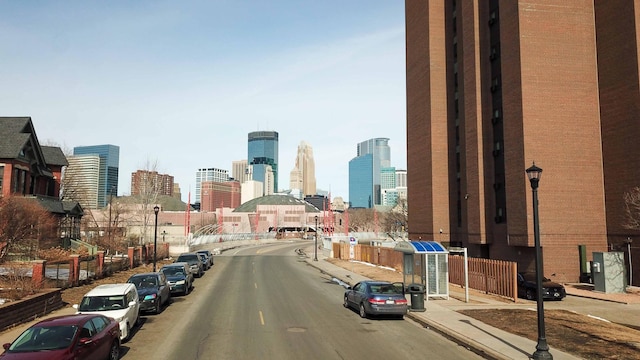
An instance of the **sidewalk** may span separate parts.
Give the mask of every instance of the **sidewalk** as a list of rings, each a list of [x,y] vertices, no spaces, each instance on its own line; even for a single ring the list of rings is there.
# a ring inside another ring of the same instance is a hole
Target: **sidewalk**
[[[504,307],[505,303],[490,298],[470,296],[470,303],[466,304],[463,300],[459,300],[460,294],[455,293],[446,300],[442,299],[426,301],[425,312],[408,312],[407,317],[429,329],[433,329],[456,342],[487,358],[499,360],[514,359],[529,359],[530,355],[535,351],[537,343],[533,341],[501,330],[483,323],[470,317],[461,314],[453,309],[462,309],[468,306],[476,308],[480,306],[487,307]],[[336,279],[348,284],[352,285],[367,278],[343,268],[334,265],[326,261],[324,255],[318,253],[318,261],[314,261],[307,256],[307,262],[321,271]],[[550,352],[556,360],[581,359],[575,356],[550,347]],[[464,300],[464,293],[460,297]]]

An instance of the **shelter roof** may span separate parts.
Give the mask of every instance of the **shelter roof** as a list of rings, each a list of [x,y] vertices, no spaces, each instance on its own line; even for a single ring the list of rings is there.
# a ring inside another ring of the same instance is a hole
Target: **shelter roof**
[[[398,242],[394,248],[395,251],[399,251],[408,254],[448,254],[448,250],[444,246],[438,242],[434,241],[402,241]]]

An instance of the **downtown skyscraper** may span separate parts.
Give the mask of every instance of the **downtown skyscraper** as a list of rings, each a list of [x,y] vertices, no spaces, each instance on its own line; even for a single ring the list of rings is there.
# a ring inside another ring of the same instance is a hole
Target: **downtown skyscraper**
[[[302,197],[307,196],[316,195],[317,191],[316,187],[315,164],[312,147],[306,142],[302,141],[298,147],[294,168],[290,173],[290,189],[294,190],[295,189],[300,190]]]
[[[349,201],[351,207],[366,208],[372,208],[376,205],[382,205],[382,195],[381,191],[382,185],[382,169],[390,167],[390,148],[388,144],[389,138],[373,138],[357,144],[357,156],[349,161]]]
[[[105,144],[107,145],[99,145],[74,147],[73,154],[76,159],[70,161],[70,168],[75,164],[83,168],[77,170],[86,174],[92,178],[97,177],[97,187],[92,185],[90,188],[91,194],[87,194],[91,199],[95,198],[95,202],[91,201],[91,206],[95,206],[99,208],[106,206],[110,196],[117,195],[118,191],[119,167],[119,146]],[[87,159],[85,161],[78,158],[83,156],[97,156],[99,160],[97,169],[94,165],[89,166],[89,164],[95,164],[95,158]]]
[[[274,131],[256,131],[248,134],[248,153],[247,160],[249,165],[252,165],[252,176],[253,180],[262,182],[264,187],[264,195],[272,194],[278,191],[278,133]]]

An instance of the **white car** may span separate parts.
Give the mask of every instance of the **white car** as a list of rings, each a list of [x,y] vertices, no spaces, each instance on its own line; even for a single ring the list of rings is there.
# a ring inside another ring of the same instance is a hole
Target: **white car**
[[[139,319],[140,305],[137,290],[134,284],[128,283],[122,283],[118,284],[111,284],[99,285],[92,290],[85,294],[80,303],[72,305],[76,310],[76,314],[82,314],[97,313],[115,319],[119,324],[121,341],[125,341],[129,339],[131,335],[131,329],[138,323]]]

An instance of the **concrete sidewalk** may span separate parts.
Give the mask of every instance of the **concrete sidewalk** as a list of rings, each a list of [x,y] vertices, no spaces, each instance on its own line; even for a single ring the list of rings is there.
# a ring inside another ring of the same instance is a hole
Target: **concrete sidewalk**
[[[483,297],[475,297],[470,294],[470,305],[458,299],[458,295],[444,299],[430,300],[425,303],[426,312],[409,312],[407,317],[421,324],[425,327],[436,331],[456,342],[489,359],[529,359],[531,354],[536,350],[536,342],[504,331],[488,325],[470,317],[461,314],[453,309],[476,308],[484,308],[505,307],[505,303]],[[318,261],[313,261],[312,257],[306,257],[309,264],[339,281],[352,285],[367,278],[343,268],[334,265],[325,260],[324,255],[318,254]],[[550,347],[550,352],[556,360],[580,359],[580,358]],[[306,253],[312,252],[314,248],[309,248]]]

